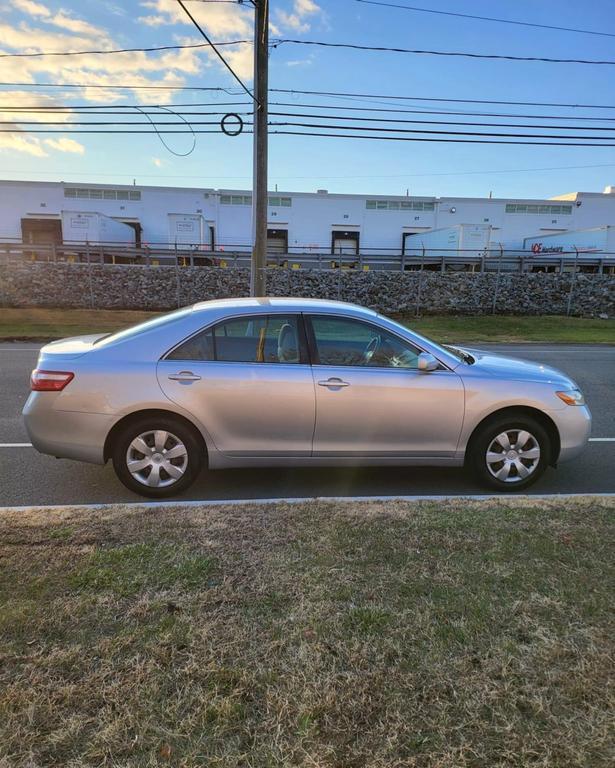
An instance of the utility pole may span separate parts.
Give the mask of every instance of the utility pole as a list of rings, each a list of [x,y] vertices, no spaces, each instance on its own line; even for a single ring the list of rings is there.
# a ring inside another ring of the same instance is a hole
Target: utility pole
[[[254,45],[254,78],[253,161],[253,192],[252,207],[253,245],[251,265],[250,295],[259,297],[265,295],[265,271],[267,247],[268,175],[268,29],[269,21],[269,0],[254,0],[255,12]]]

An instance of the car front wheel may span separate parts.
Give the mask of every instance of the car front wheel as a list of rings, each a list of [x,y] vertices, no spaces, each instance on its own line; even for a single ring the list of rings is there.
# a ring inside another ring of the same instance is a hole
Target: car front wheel
[[[201,469],[204,449],[193,429],[174,418],[154,417],[132,423],[122,430],[115,441],[112,456],[115,472],[122,483],[133,492],[148,497],[159,498],[176,495],[187,489],[194,481]]]
[[[469,462],[478,480],[483,485],[497,490],[511,492],[527,488],[539,479],[549,464],[551,447],[548,434],[539,422],[529,417],[506,418],[491,422],[474,438],[470,451]]]

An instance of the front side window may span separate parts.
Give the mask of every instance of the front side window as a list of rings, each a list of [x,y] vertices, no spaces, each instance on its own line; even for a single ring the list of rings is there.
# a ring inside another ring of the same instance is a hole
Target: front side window
[[[361,321],[331,316],[312,316],[311,320],[318,357],[318,361],[321,365],[416,369],[418,365],[418,356],[421,350],[382,328]]]
[[[255,363],[274,363],[297,364],[301,362],[300,332],[297,316],[273,314],[237,318],[223,322],[192,337],[172,351],[166,358],[170,360],[182,360]]]

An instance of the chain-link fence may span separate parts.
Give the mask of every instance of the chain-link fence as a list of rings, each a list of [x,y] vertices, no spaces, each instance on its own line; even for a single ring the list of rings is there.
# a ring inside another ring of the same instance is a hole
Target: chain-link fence
[[[524,314],[615,314],[615,275],[609,261],[601,260],[601,268],[567,258],[539,269],[512,269],[504,258],[474,269],[446,260],[433,264],[407,264],[405,269],[384,269],[365,264],[361,268],[343,263],[319,267],[295,261],[293,254],[287,262],[264,267],[266,295],[332,299],[359,303],[387,313]],[[120,254],[105,254],[105,258],[78,258],[80,252],[55,249],[56,260],[29,256],[26,250],[8,254],[0,248],[0,306],[75,307],[97,309],[128,309],[167,310],[204,300],[248,295],[250,281],[249,254],[238,256],[236,262],[198,264],[180,253],[166,263],[150,254],[149,261],[119,261]],[[122,258],[130,258],[124,251]]]

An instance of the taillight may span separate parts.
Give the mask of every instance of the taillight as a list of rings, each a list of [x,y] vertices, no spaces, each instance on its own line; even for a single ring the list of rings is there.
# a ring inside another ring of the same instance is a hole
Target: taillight
[[[74,373],[61,371],[49,371],[38,369],[34,369],[31,375],[31,391],[62,391],[74,377]]]

